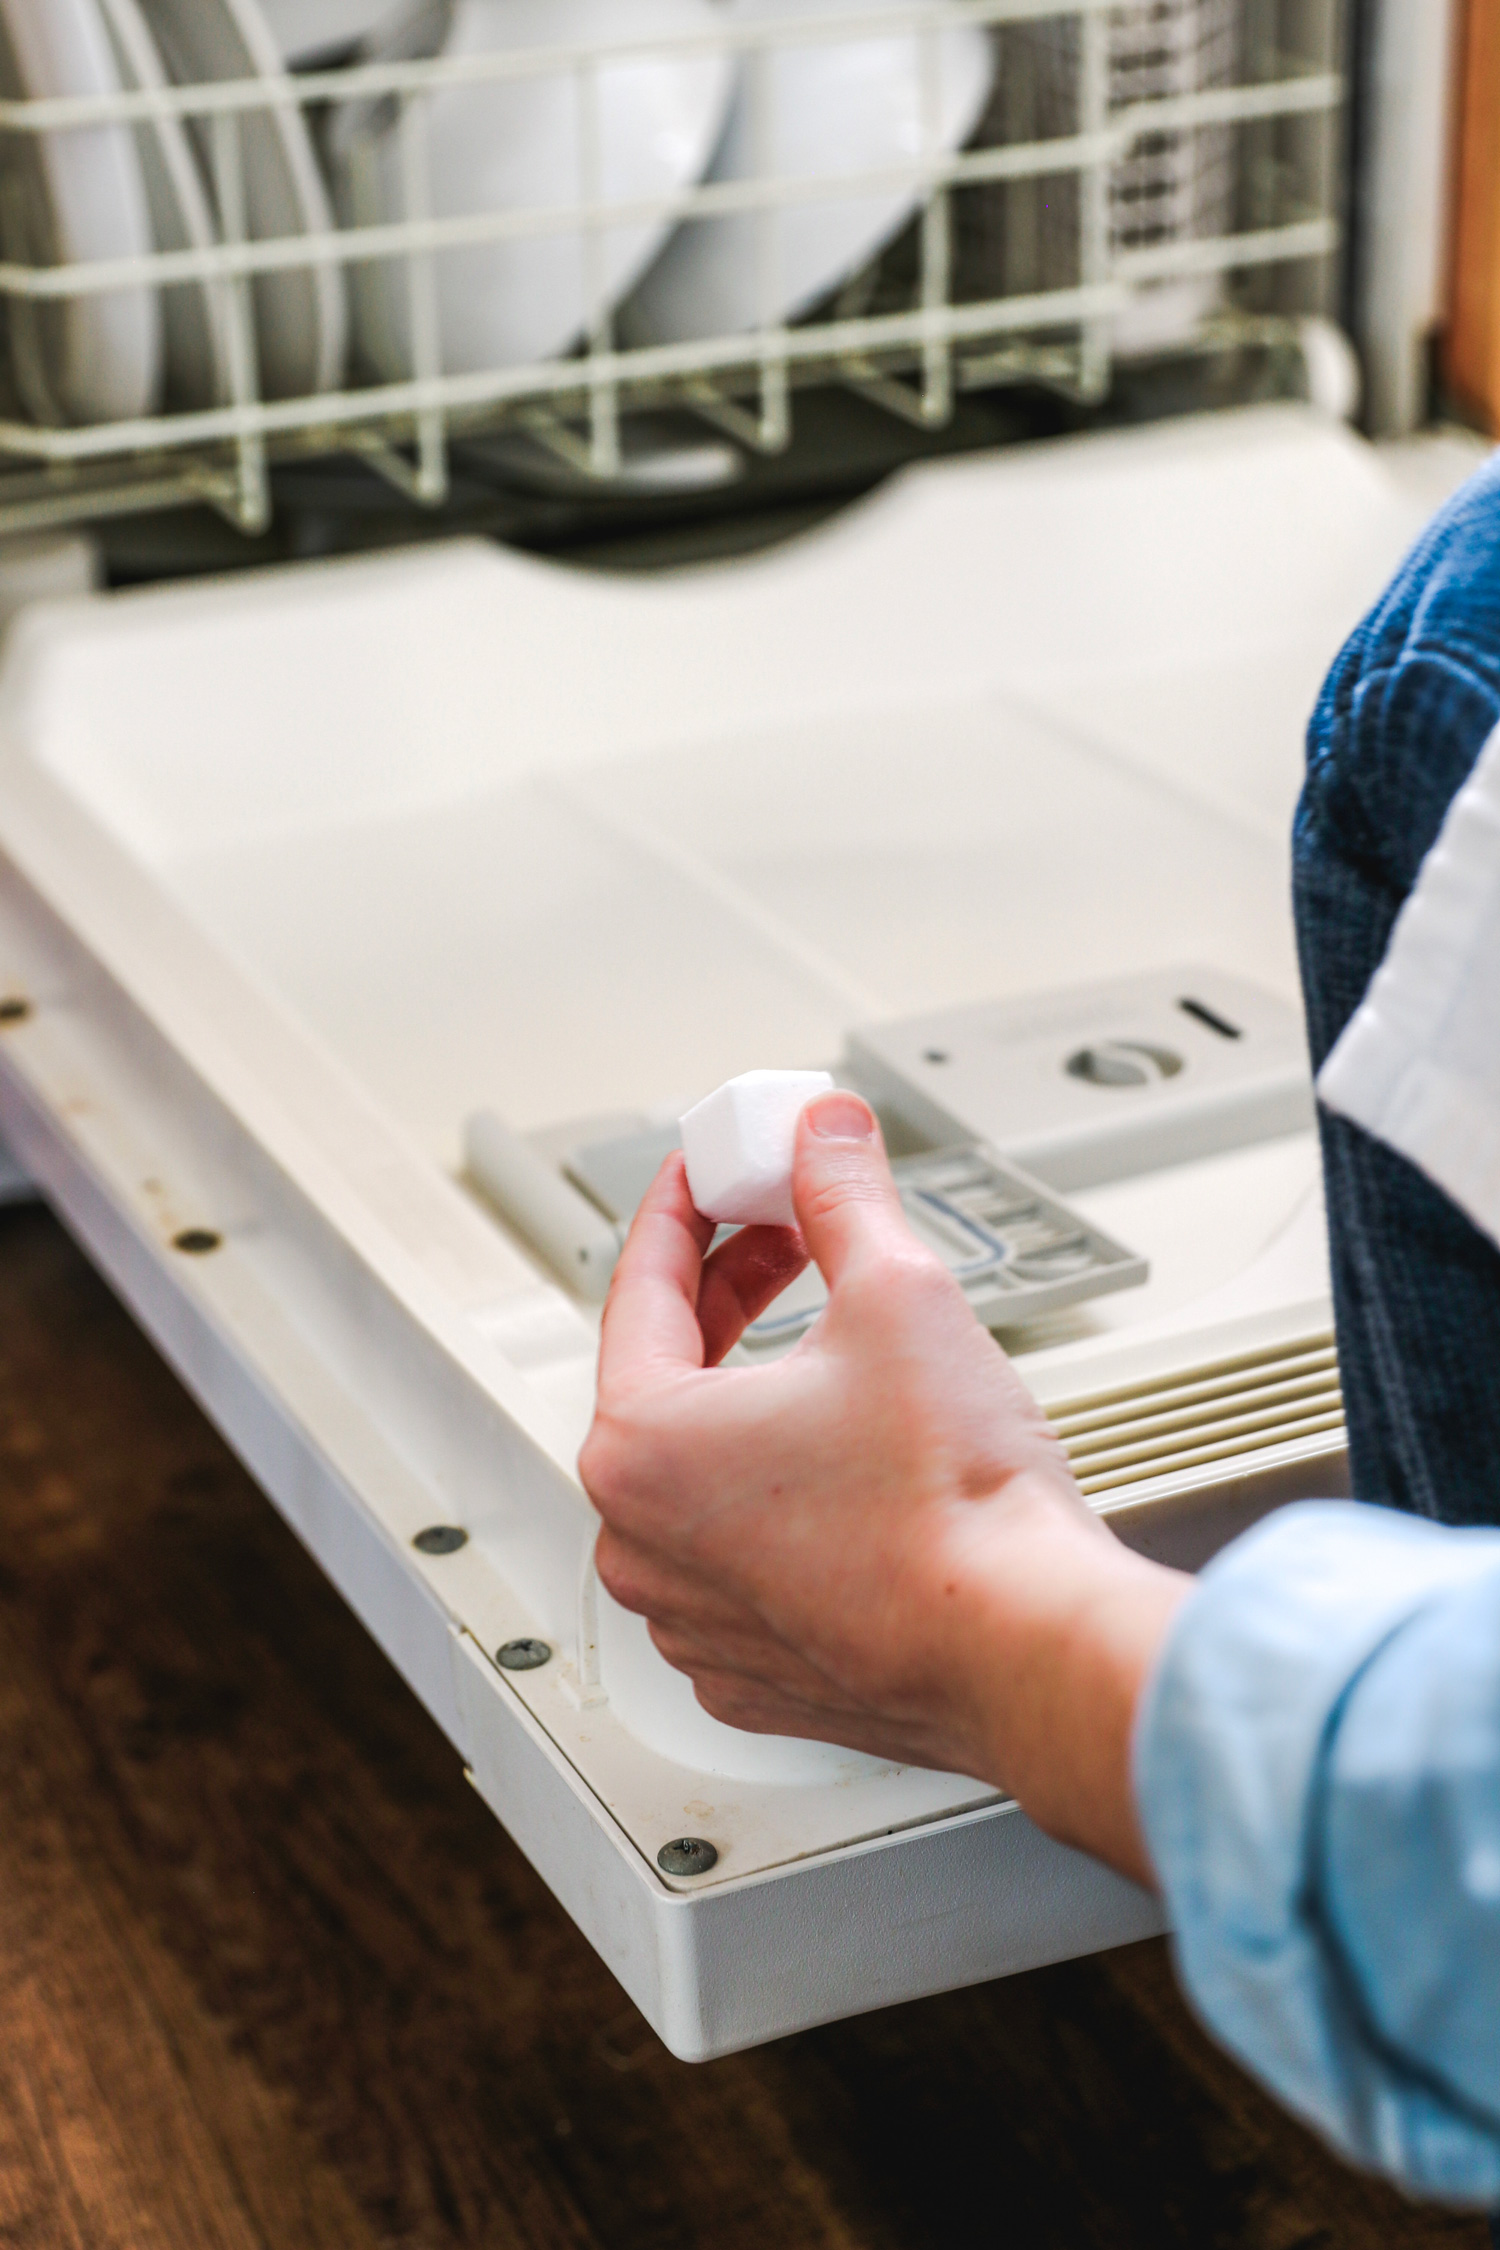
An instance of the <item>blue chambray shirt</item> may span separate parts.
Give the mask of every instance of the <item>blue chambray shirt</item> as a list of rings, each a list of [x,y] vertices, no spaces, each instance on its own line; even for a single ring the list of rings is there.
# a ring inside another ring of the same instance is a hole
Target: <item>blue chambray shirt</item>
[[[1142,1705],[1135,1740],[1135,1781],[1144,1829],[1173,1921],[1178,1969],[1190,1998],[1216,2037],[1343,2154],[1426,2195],[1490,2206],[1500,2205],[1500,1531],[1444,1529],[1389,1510],[1344,1503],[1299,1505],[1271,1517],[1209,1565],[1177,1618]]]

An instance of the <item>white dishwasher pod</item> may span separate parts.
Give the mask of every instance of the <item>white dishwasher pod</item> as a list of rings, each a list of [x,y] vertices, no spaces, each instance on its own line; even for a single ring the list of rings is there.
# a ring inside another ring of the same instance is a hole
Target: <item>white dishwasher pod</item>
[[[802,1111],[817,1095],[832,1090],[835,1081],[828,1071],[759,1070],[742,1072],[689,1109],[679,1121],[688,1183],[696,1210],[704,1217],[730,1225],[796,1225],[791,1179],[796,1129]]]
[[[459,1763],[673,2050],[702,2058],[836,2016],[1120,1942],[1158,1927],[1154,1901],[1042,1835],[986,1785],[718,1726],[595,1585],[592,1512],[573,1471],[591,1409],[598,1314],[464,1178],[463,1122],[490,1111],[533,1149],[664,1120],[752,1063],[834,1064],[849,1028],[1192,961],[1296,999],[1283,843],[1301,719],[1321,667],[1412,533],[1412,513],[1360,441],[1295,408],[922,469],[782,553],[646,578],[584,574],[473,542],[35,609],[12,633],[0,685],[0,1130],[450,1737]],[[1311,1133],[1299,1127],[1080,1194],[1089,1221],[1150,1259],[1149,1284],[1059,1313],[1009,1342],[1064,1435],[1092,1501],[1139,1544],[1194,1560],[1277,1498],[1340,1488],[1342,1447]]]

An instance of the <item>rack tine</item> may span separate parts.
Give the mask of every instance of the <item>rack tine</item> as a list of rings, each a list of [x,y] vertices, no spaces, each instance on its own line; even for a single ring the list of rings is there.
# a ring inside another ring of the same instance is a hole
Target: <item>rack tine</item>
[[[212,117],[210,136],[215,194],[221,232],[226,243],[240,244],[249,236],[243,153],[243,111],[222,111]],[[230,282],[226,305],[228,354],[232,405],[242,410],[258,404],[258,363],[253,285],[243,274]],[[268,526],[271,514],[265,438],[246,426],[236,440],[237,485],[231,517],[246,532],[260,532]]]
[[[442,375],[440,321],[432,252],[415,247],[406,255],[406,274],[413,371],[420,388],[436,388]],[[432,217],[427,92],[408,87],[399,98],[403,196],[407,218],[418,226]],[[423,504],[436,507],[448,497],[449,481],[445,416],[440,404],[420,408],[416,414],[417,464],[410,495]]]
[[[600,66],[592,56],[581,63],[576,75],[582,202],[593,214],[583,236],[585,268],[585,301],[588,311],[589,411],[589,465],[591,474],[604,479],[618,477],[621,465],[618,382],[613,372],[613,324],[609,298]]]

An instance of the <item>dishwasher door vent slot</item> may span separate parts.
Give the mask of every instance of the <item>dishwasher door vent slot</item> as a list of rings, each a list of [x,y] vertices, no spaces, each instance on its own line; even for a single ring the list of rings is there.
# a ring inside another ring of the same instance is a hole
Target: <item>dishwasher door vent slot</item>
[[[1048,1413],[1085,1495],[1092,1496],[1327,1433],[1342,1431],[1344,1418],[1336,1355],[1331,1333],[1171,1374],[1151,1381],[1056,1403]]]

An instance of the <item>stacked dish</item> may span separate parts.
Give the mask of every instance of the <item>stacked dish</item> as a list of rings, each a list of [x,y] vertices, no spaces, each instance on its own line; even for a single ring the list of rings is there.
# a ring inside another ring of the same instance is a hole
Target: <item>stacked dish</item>
[[[712,0],[455,0],[442,52],[460,58],[528,48],[583,48],[660,38],[663,49],[607,62],[590,77],[568,70],[442,88],[427,104],[431,213],[437,218],[625,204],[679,192],[702,175],[719,137],[733,81],[728,59],[712,50],[673,52],[673,42],[715,31]],[[466,373],[551,358],[571,348],[633,284],[662,246],[670,222],[647,217],[600,228],[595,244],[578,228],[511,236],[445,252],[434,262],[444,372]],[[353,226],[397,223],[408,217],[400,120],[390,104],[369,104],[341,117],[333,132],[341,215]],[[396,380],[413,368],[410,260],[396,258],[355,269],[356,334],[374,371]]]
[[[201,127],[165,116],[137,124],[114,123],[6,138],[0,217],[6,254],[22,263],[49,265],[147,258],[154,252],[207,248],[221,237],[207,136]],[[231,304],[223,281],[187,281],[163,289],[144,281],[117,289],[50,301],[11,300],[10,327],[16,383],[26,410],[42,423],[132,421],[167,407],[220,405],[231,395]],[[106,96],[185,82],[281,76],[282,55],[254,0],[0,0],[0,86],[12,98]],[[267,397],[297,396],[331,388],[342,378],[347,337],[343,285],[336,267],[310,266],[262,277],[254,291],[260,387]],[[248,112],[242,131],[243,193],[248,234],[266,239],[327,233],[333,221],[305,122],[296,107]]]
[[[563,224],[440,253],[434,261],[441,366],[464,374],[551,358],[572,349],[618,307],[627,342],[680,342],[798,318],[879,252],[921,200],[919,177],[865,195],[836,194],[833,184],[854,175],[916,170],[962,143],[985,107],[994,71],[994,45],[979,25],[872,37],[839,31],[839,18],[869,13],[867,0],[450,0],[442,52],[460,57],[531,48],[637,48],[588,74],[573,68],[444,89],[428,105],[432,217],[621,206],[677,195],[699,182],[830,181],[826,198],[812,193],[763,220],[754,210],[702,218],[628,217],[587,230]],[[408,217],[399,122],[392,105],[367,105],[342,117],[332,134],[341,216],[353,226],[395,225]],[[414,371],[411,261],[392,258],[356,269],[353,316],[361,354],[374,373],[396,380]],[[776,39],[715,51],[714,30],[792,22],[828,19],[827,40]]]
[[[800,13],[829,23],[827,40],[747,49],[724,132],[707,176],[715,184],[769,178],[802,186],[827,180],[831,191],[767,212],[747,210],[691,221],[679,228],[626,310],[624,324],[633,341],[676,342],[797,320],[875,257],[899,231],[921,199],[921,185],[906,183],[862,194],[833,193],[832,183],[912,167],[943,157],[968,139],[988,103],[996,51],[981,26],[958,26],[934,35],[908,32],[850,36],[838,19],[870,13],[866,0],[801,0]],[[788,19],[789,0],[724,0],[731,19],[744,26]]]
[[[258,274],[249,291],[260,396],[317,397],[343,382],[351,335],[362,375],[397,382],[424,366],[453,376],[528,364],[568,354],[616,313],[627,341],[673,343],[798,319],[879,252],[922,199],[924,170],[968,137],[990,94],[994,45],[978,24],[876,34],[840,28],[868,0],[0,0],[0,91],[13,98],[94,97],[229,80],[280,81],[288,68],[356,60],[546,56],[535,67],[439,84],[411,105],[390,98],[333,105],[325,141],[340,218],[350,227],[392,226],[417,217],[480,222],[472,241],[342,264],[315,256]],[[327,237],[335,224],[306,112],[295,101],[243,109],[222,141],[208,120],[170,116],[2,137],[0,231],[6,257],[35,266],[141,260],[218,243],[230,213],[253,241]],[[216,276],[159,286],[148,275],[107,291],[10,303],[11,352],[23,407],[40,423],[135,422],[162,410],[219,406],[233,395],[237,286]],[[671,202],[700,183],[792,182],[789,204],[680,219]],[[429,274],[431,321],[419,356],[415,312]],[[827,25],[827,37],[809,37],[798,17]]]

